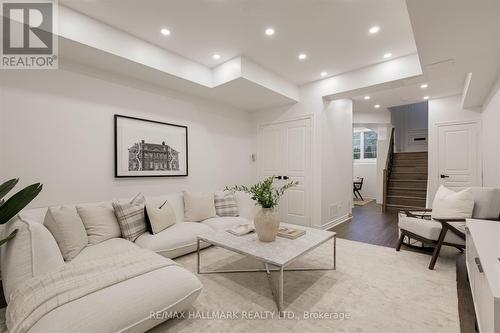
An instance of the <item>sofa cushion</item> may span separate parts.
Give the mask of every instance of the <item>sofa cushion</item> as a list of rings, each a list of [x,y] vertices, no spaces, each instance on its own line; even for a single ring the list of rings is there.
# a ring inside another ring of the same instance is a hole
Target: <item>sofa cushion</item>
[[[74,263],[89,261],[100,258],[105,254],[106,256],[110,256],[130,251],[136,250],[139,247],[135,244],[122,238],[113,238],[92,246],[88,246],[81,251],[72,261]]]
[[[148,231],[152,234],[156,234],[171,226],[176,223],[176,216],[174,211],[169,202],[165,201],[159,208],[157,205],[151,204],[146,204],[145,209],[145,214],[146,224]]]
[[[399,228],[403,229],[426,238],[432,240],[437,241],[439,237],[442,227],[441,223],[433,220],[429,220],[411,217],[409,217],[404,214],[399,214]],[[460,245],[465,243],[463,239],[459,237],[451,231],[447,231],[445,238],[445,242],[447,242]],[[462,229],[462,226],[466,223],[449,223],[451,224],[459,229]]]
[[[202,192],[189,192],[183,191],[184,205],[184,213],[185,221],[192,222],[199,222],[212,217],[216,216],[216,213],[214,201],[214,193]]]
[[[121,233],[113,208],[110,204],[106,204],[102,204],[78,206],[76,208],[82,220],[88,236],[89,244],[93,245],[99,243],[108,239],[120,237]]]
[[[235,217],[239,216],[238,206],[235,194],[234,192],[217,192],[214,199],[216,212],[217,216],[228,216]]]
[[[57,244],[54,238],[47,228],[41,223],[32,221],[23,217],[21,213],[6,224],[3,233],[4,238],[17,228],[17,234],[15,238],[0,247],[2,265],[1,270],[2,280],[5,298],[8,303],[10,295],[21,282],[32,277],[55,271],[64,265],[64,260]]]
[[[471,187],[472,192],[474,200],[474,207],[472,215],[472,218],[479,219],[496,219],[500,217],[500,188],[476,187]]]
[[[48,209],[45,217],[44,224],[52,234],[56,241],[62,254],[63,258],[67,261],[71,260],[79,254],[81,250],[88,245],[88,237],[85,228],[81,219],[74,207],[66,207],[52,207]]]
[[[180,266],[171,265],[116,284],[56,308],[41,319],[31,328],[30,332],[71,332],[76,333],[83,332],[145,332],[168,318],[151,318],[151,313],[159,311],[164,312],[179,312],[187,309],[201,292],[202,284],[196,276]]]
[[[163,231],[154,235],[147,233],[145,233],[138,237],[135,243],[140,247],[154,251],[168,258],[173,258],[195,251],[197,246],[197,236],[212,231],[210,227],[201,223],[181,222],[182,223],[177,223]]]
[[[117,220],[123,237],[130,241],[135,241],[139,236],[147,231],[145,219],[144,209],[146,201],[142,194],[139,194],[128,203],[118,202],[114,202],[112,203]]]
[[[432,218],[437,219],[441,219],[452,218],[450,219],[471,218],[474,206],[474,200],[472,192],[470,188],[457,192],[449,189],[442,185],[441,185],[435,195],[432,208]]]
[[[216,218],[211,218],[203,221],[202,224],[204,224],[208,226],[214,230],[227,230],[242,224],[253,224],[253,221],[251,221],[245,218],[241,217],[214,217]]]

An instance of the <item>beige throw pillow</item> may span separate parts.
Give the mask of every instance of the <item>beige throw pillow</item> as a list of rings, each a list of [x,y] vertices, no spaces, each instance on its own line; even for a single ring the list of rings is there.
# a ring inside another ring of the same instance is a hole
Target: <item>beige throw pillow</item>
[[[151,234],[156,234],[162,231],[176,223],[176,216],[174,210],[168,202],[165,202],[162,206],[158,207],[154,205],[146,204],[145,208],[146,214],[146,223],[148,230]]]
[[[116,217],[123,237],[128,240],[133,242],[141,235],[147,231],[145,216],[145,208],[146,200],[140,192],[134,199],[128,203],[116,202],[112,203]]]
[[[453,219],[471,218],[474,206],[474,200],[472,192],[470,188],[457,192],[449,189],[442,185],[441,185],[436,193],[433,203],[431,217],[437,219],[444,219],[448,218]]]
[[[121,237],[121,231],[114,213],[114,209],[110,206],[103,204],[102,205],[90,206],[77,206],[77,211],[81,218],[85,227],[89,240],[89,244],[94,245],[109,239]]]
[[[69,261],[76,257],[88,244],[89,240],[85,228],[81,219],[75,209],[66,207],[56,208],[57,207],[52,207],[47,210],[44,222],[44,224],[54,237],[65,261]]]
[[[215,217],[216,213],[214,201],[214,193],[196,192],[189,192],[183,191],[184,205],[184,209],[185,221],[192,222],[199,222],[209,218]]]

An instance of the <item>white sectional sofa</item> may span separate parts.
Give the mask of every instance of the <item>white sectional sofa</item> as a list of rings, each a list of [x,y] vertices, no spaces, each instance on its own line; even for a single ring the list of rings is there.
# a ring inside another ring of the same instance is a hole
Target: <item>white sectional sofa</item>
[[[121,282],[60,306],[46,314],[31,328],[29,332],[142,332],[160,324],[163,320],[150,318],[152,311],[183,311],[198,297],[202,289],[202,284],[194,274],[177,264],[164,267]],[[176,257],[195,251],[197,235],[214,230],[224,229],[253,220],[255,209],[254,202],[246,195],[238,193],[237,200],[240,217],[214,217],[201,222],[184,222],[184,208],[182,194],[167,195],[147,198],[148,203],[161,203],[168,199],[176,214],[176,223],[156,235],[145,233],[133,243],[122,238],[113,238],[95,245],[90,245],[83,249],[70,263],[76,264],[85,263],[99,258],[129,251],[137,251],[141,248],[153,251],[163,256],[166,262]],[[38,208],[23,211],[5,226],[4,234],[10,233],[14,229],[18,229],[18,234],[14,239],[0,248],[1,271],[4,293],[8,303],[10,295],[22,281],[57,270],[66,265],[54,237],[43,224],[47,208]],[[84,205],[102,205],[102,203],[88,203]]]

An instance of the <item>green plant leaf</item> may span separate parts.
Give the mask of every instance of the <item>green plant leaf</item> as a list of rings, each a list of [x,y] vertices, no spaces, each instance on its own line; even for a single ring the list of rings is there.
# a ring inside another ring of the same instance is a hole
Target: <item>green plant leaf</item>
[[[11,240],[16,236],[18,229],[15,229],[15,230],[11,232],[11,234],[7,237],[1,240],[0,241],[0,246],[7,242]]]
[[[19,178],[16,178],[9,180],[0,185],[0,199],[3,199],[8,192],[14,188],[17,184],[19,180]]]
[[[0,224],[3,224],[7,222],[26,206],[28,204],[39,194],[43,187],[40,183],[36,183],[29,186],[20,191],[5,201],[5,202],[0,208]]]

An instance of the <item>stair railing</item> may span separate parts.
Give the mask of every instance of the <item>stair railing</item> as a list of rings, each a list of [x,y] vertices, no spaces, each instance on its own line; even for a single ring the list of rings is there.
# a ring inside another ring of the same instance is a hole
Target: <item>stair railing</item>
[[[384,213],[387,209],[387,200],[389,181],[392,169],[393,161],[394,150],[395,134],[395,130],[396,129],[392,128],[391,133],[388,149],[385,168],[384,167],[383,174],[383,203],[382,207]]]

